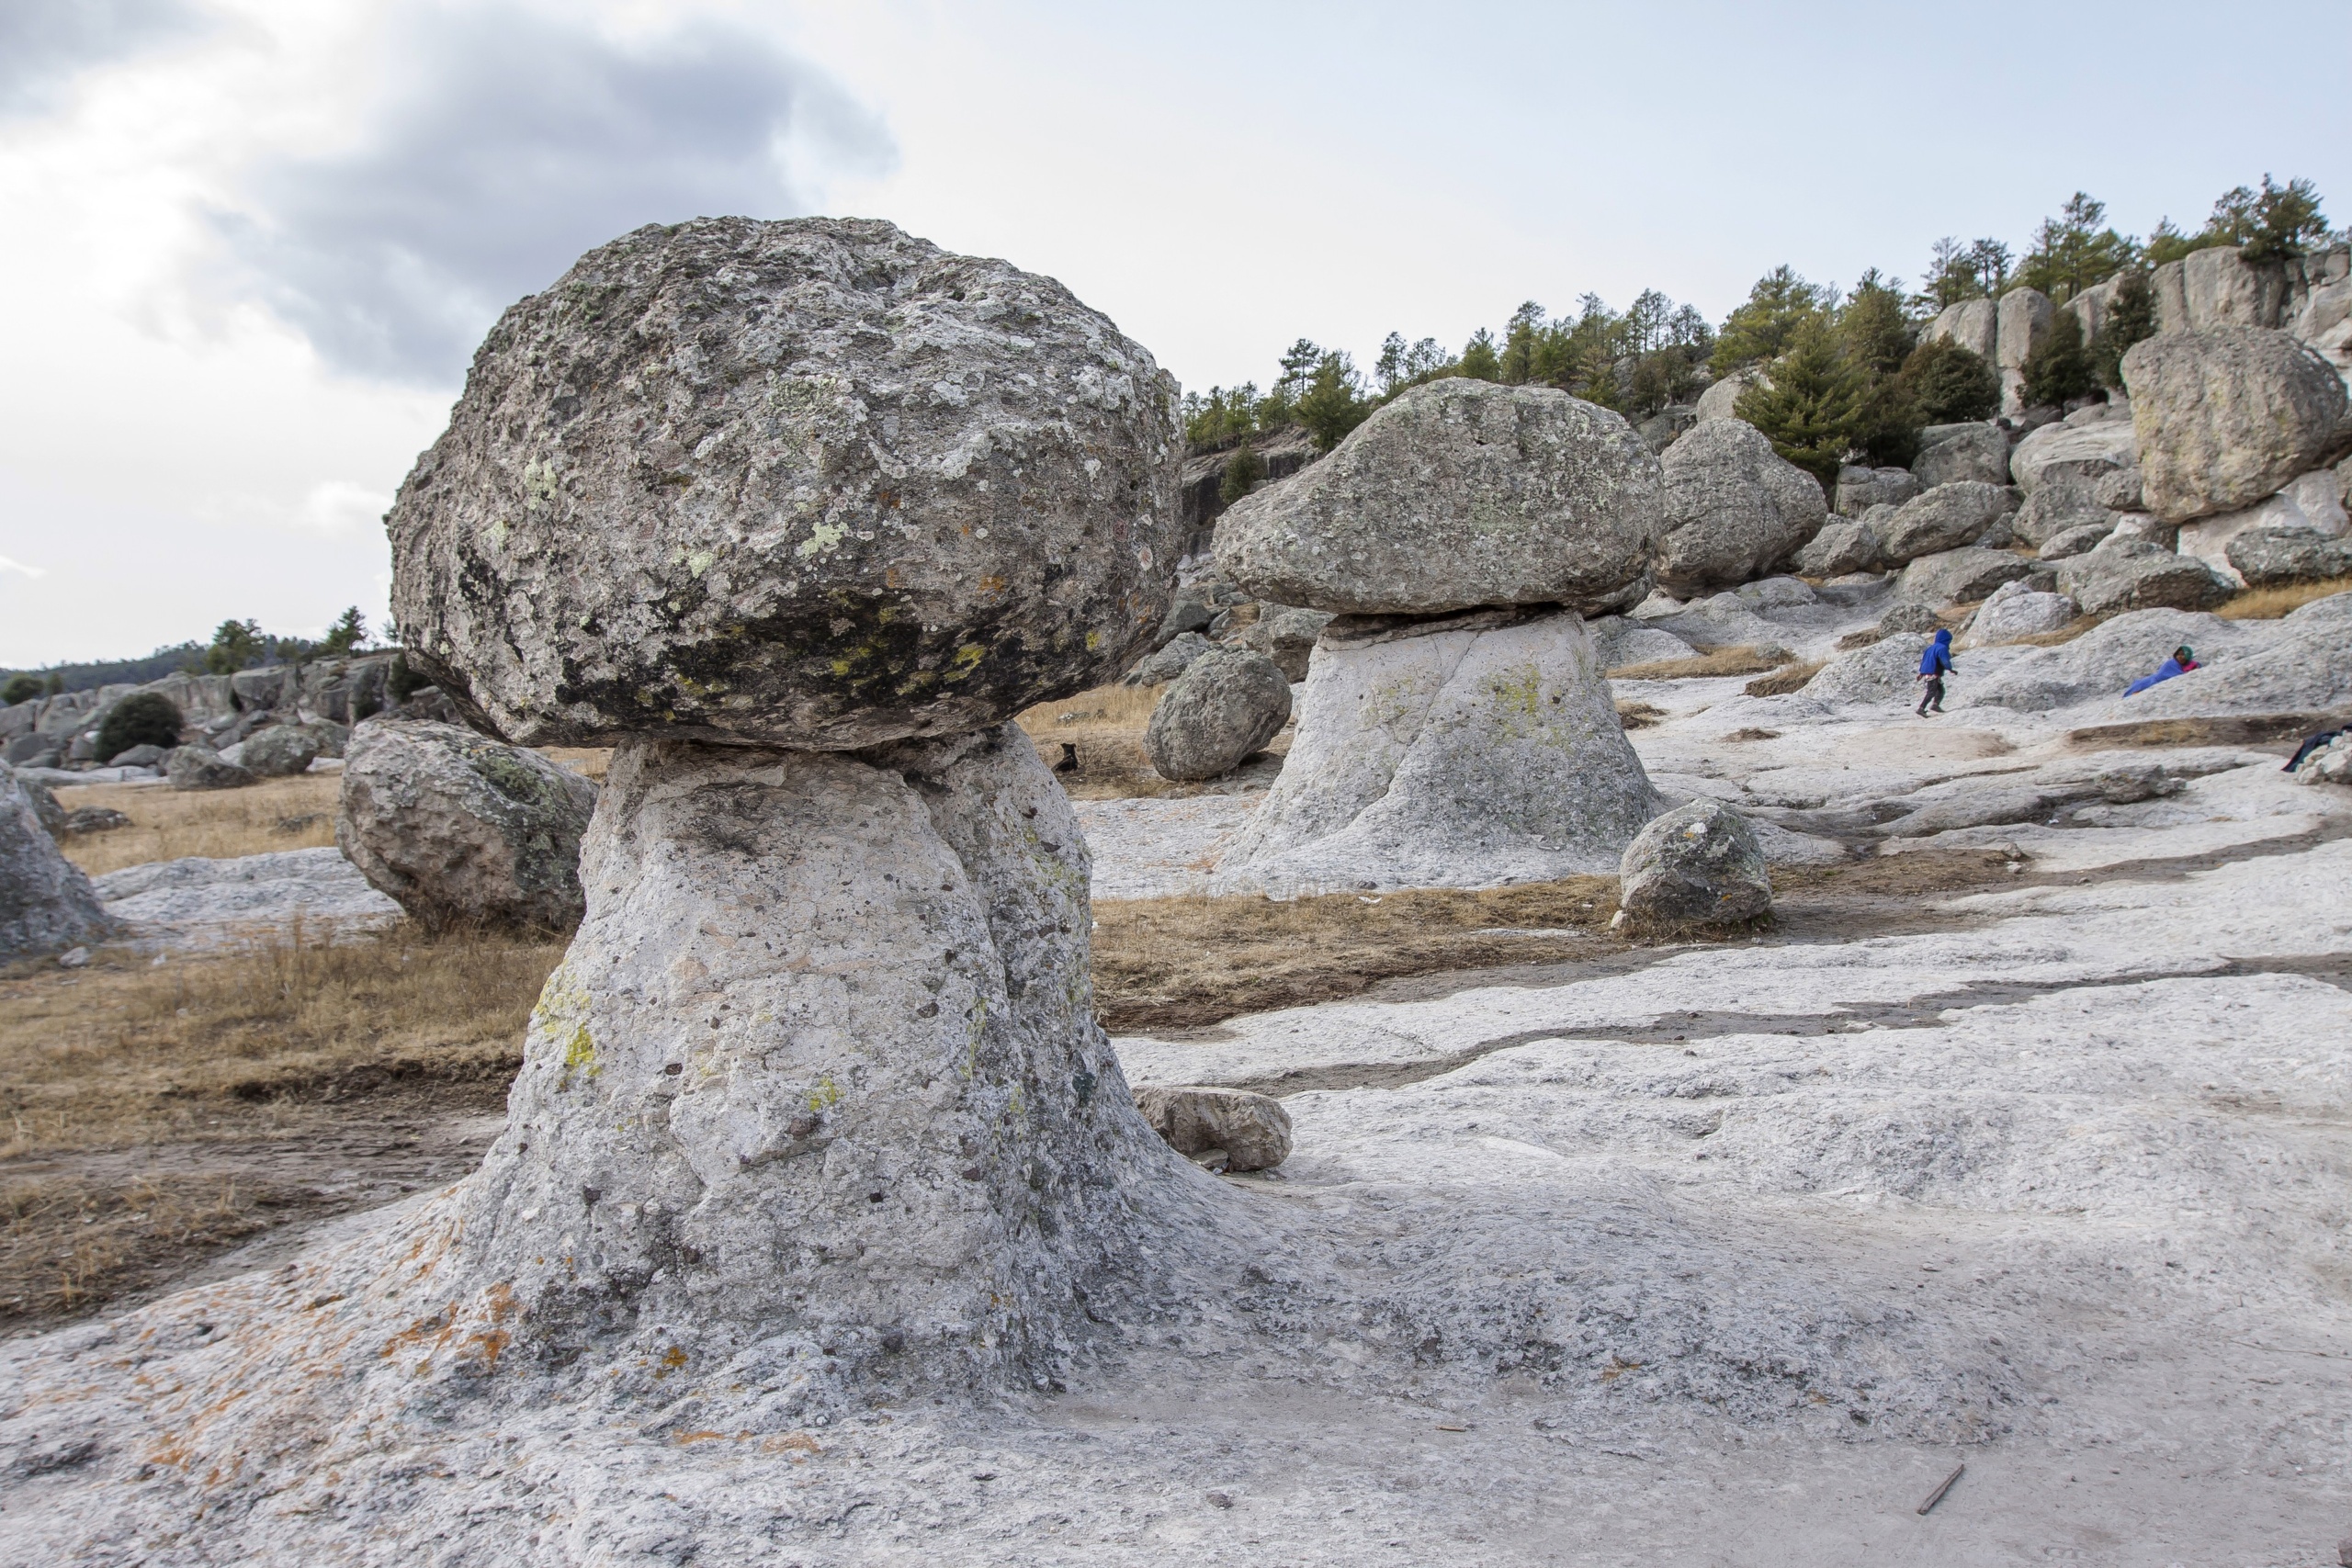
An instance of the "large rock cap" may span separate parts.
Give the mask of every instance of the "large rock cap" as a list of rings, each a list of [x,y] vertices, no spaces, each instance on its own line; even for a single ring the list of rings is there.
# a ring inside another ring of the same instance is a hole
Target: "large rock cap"
[[[551,288],[510,308],[481,348],[448,429],[410,473],[391,514],[395,609],[417,662],[476,720],[521,743],[599,742],[635,733],[837,750],[984,727],[1032,704],[1113,680],[1150,639],[1166,612],[1181,533],[1175,491],[1182,457],[1170,381],[1142,349],[1057,284],[996,261],[955,255],[877,220],[723,219],[640,229],[585,255]]]
[[[1645,590],[1658,513],[1658,462],[1621,416],[1550,389],[1503,386],[1457,377],[1415,388],[1375,413],[1323,460],[1238,502],[1219,519],[1216,549],[1219,570],[1261,598],[1341,614],[1435,614],[1483,605],[1561,604],[1590,614],[1636,602]]]
[[[2146,508],[2164,522],[2176,523],[2249,506],[2319,463],[2347,408],[2345,384],[2326,360],[2286,333],[2234,325],[2200,332],[2166,333],[2137,343],[2124,356],[2121,371],[2130,390]]]

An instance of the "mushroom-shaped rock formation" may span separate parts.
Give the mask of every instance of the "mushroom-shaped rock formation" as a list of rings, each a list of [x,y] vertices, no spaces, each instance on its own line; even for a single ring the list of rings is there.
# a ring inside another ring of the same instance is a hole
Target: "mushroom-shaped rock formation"
[[[1165,616],[1174,566],[1172,387],[1146,353],[1049,281],[943,253],[880,223],[719,221],[641,231],[594,254],[492,332],[447,434],[421,462],[390,519],[401,616],[473,716],[515,735],[619,742],[579,850],[582,924],[533,1011],[504,1127],[478,1172],[401,1217],[393,1245],[325,1250],[302,1294],[237,1322],[233,1355],[179,1367],[166,1393],[123,1393],[126,1419],[177,1424],[187,1470],[259,1498],[331,1473],[382,1504],[413,1472],[375,1456],[475,1438],[522,1409],[576,1406],[649,1431],[764,1430],[864,1399],[1035,1387],[1173,1295],[1170,1280],[1235,1229],[1213,1179],[1173,1154],[1142,1119],[1091,1006],[1088,856],[1072,809],[1026,738],[1002,716],[1113,675]]]
[[[1283,892],[1433,886],[1476,886],[1612,870],[1628,840],[1661,807],[1618,721],[1585,615],[1639,601],[1648,591],[1660,517],[1659,464],[1620,416],[1555,391],[1449,378],[1411,390],[1359,427],[1323,462],[1237,503],[1219,523],[1219,568],[1256,595],[1335,613],[1313,649],[1296,735],[1278,782],[1212,874],[1216,890]]]
[[[1263,599],[1343,614],[1429,615],[1488,605],[1548,605],[1595,615],[1629,607],[1645,596],[1659,514],[1659,463],[1622,416],[1553,389],[1448,378],[1410,390],[1375,413],[1321,461],[1238,502],[1219,518],[1215,549],[1219,570]]]
[[[590,253],[548,289],[510,308],[482,344],[447,430],[414,467],[390,516],[397,613],[415,663],[477,724],[519,744],[604,744],[640,734],[837,750],[971,730],[1115,678],[1148,643],[1167,613],[1182,529],[1175,500],[1182,454],[1170,381],[1145,351],[1056,283],[995,261],[954,255],[877,220],[722,219],[643,228]]]

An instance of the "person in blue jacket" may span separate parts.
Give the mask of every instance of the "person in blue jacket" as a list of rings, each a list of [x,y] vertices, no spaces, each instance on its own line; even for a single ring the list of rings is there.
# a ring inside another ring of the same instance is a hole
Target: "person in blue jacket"
[[[1957,671],[1951,657],[1951,630],[1939,628],[1923,653],[1918,667],[1917,679],[1926,685],[1917,711],[1919,716],[1927,716],[1931,707],[1936,714],[1943,713],[1944,675]]]
[[[2190,647],[2182,645],[2152,674],[2137,681],[2128,687],[2124,695],[2133,695],[2154,685],[2199,668]]]

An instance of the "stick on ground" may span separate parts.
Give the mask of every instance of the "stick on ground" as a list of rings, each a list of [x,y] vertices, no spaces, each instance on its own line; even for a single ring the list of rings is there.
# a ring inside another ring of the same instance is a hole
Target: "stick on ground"
[[[1962,1462],[1957,1466],[1927,1497],[1917,1507],[1917,1514],[1924,1516],[1935,1507],[1964,1472],[1965,1466]]]

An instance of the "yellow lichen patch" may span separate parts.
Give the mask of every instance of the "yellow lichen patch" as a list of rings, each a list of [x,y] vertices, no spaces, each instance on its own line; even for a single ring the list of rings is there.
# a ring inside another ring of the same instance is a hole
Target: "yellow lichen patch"
[[[820,521],[812,525],[811,536],[796,547],[796,554],[804,558],[813,558],[820,553],[828,553],[837,548],[849,531],[846,524]]]
[[[808,1101],[812,1113],[820,1113],[842,1100],[842,1092],[828,1073],[821,1076],[817,1086],[808,1093]]]
[[[979,592],[984,596],[1000,597],[1005,593],[1007,586],[1006,579],[1000,574],[983,574],[978,584]]]
[[[585,1022],[576,1027],[568,1043],[563,1060],[564,1084],[568,1086],[574,1072],[592,1079],[599,1074],[593,1039]]]
[[[522,478],[526,495],[525,505],[526,512],[536,512],[554,499],[558,489],[558,479],[552,461],[540,458],[526,465]]]
[[[977,644],[965,644],[958,649],[943,677],[946,682],[957,682],[968,677],[977,668],[985,656],[986,649]]]
[[[665,1351],[658,1360],[657,1369],[654,1374],[657,1379],[665,1378],[669,1373],[682,1370],[687,1365],[688,1358],[683,1348],[673,1345]]]

